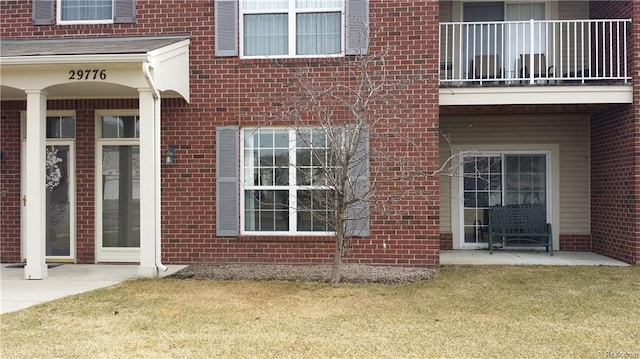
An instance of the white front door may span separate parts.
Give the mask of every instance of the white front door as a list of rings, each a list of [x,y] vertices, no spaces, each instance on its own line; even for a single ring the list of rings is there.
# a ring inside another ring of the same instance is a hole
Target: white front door
[[[96,215],[97,231],[96,256],[98,262],[139,262],[140,258],[140,157],[139,134],[139,116],[105,115],[98,118],[98,127],[99,139],[97,144],[96,165],[97,174],[96,185],[97,217]]]
[[[76,255],[76,201],[75,178],[75,116],[47,116],[46,134],[47,136],[45,162],[46,208],[46,242],[45,253],[47,262],[74,262]],[[21,217],[26,218],[26,204],[28,200],[24,192],[26,177],[26,132],[26,127],[23,123],[21,178]],[[22,258],[26,258],[24,235],[24,219],[21,223],[21,240]]]

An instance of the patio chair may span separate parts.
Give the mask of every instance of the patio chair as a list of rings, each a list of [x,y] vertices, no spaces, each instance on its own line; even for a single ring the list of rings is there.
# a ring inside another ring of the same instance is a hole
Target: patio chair
[[[502,78],[502,70],[500,66],[501,65],[499,55],[477,55],[472,62],[472,78],[475,79],[493,80]]]
[[[533,54],[533,69],[530,70],[529,68],[531,61],[531,54],[520,54],[520,62],[521,66],[520,73],[520,77],[525,80],[533,76],[534,79],[547,78],[553,77],[553,71],[554,65],[547,66],[545,54]]]

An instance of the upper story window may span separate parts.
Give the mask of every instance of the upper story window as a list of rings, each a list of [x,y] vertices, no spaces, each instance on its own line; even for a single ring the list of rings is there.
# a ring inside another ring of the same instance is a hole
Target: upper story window
[[[241,4],[240,29],[242,56],[249,57],[283,57],[333,55],[340,55],[343,51],[343,18],[344,9],[342,0],[243,0]]]
[[[353,55],[364,55],[368,53],[369,37],[369,0],[214,0],[215,26],[215,55],[225,57],[266,58],[307,57]]]
[[[113,22],[113,0],[59,0],[59,16],[60,22],[74,21],[91,22]]]
[[[89,23],[94,24],[136,23],[136,0],[32,0],[32,19],[34,25],[52,25],[57,23],[62,25],[85,24]]]

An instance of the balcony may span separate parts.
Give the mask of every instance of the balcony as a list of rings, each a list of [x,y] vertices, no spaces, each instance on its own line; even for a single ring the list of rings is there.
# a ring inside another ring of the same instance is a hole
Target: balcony
[[[632,99],[631,72],[628,49],[631,32],[631,20],[627,19],[601,20],[569,20],[477,22],[449,22],[440,24],[440,105],[523,104],[539,104],[630,103]]]

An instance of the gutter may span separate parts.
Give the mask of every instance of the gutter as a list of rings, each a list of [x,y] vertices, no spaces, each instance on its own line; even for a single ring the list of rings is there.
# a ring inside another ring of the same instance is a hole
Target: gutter
[[[122,54],[86,55],[51,55],[17,56],[0,56],[0,62],[3,66],[14,65],[18,65],[22,66],[29,65],[45,65],[49,64],[54,65],[62,63],[71,63],[75,64],[88,63],[116,63],[120,64],[125,63],[138,63],[147,59],[147,53],[143,54]]]
[[[143,74],[149,86],[153,90],[154,102],[154,152],[158,155],[160,152],[160,115],[161,111],[160,102],[160,94],[151,76],[150,69],[153,67],[148,60],[143,63]],[[155,229],[155,264],[158,269],[165,273],[169,268],[162,264],[161,259],[161,215],[159,207],[161,204],[160,184],[155,187],[155,198],[156,206],[154,211],[156,228]],[[159,182],[161,174],[159,163],[155,168],[155,175]]]

